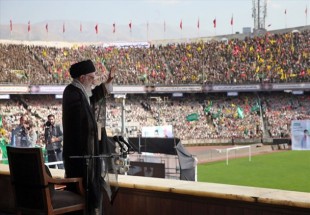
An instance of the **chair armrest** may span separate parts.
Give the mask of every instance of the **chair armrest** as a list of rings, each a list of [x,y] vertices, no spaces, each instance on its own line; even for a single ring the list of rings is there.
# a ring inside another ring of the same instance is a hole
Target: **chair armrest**
[[[68,183],[82,183],[82,178],[55,178],[49,177],[48,180],[49,183],[59,184]]]
[[[47,179],[48,183],[55,184],[62,184],[77,183],[78,192],[84,195],[84,189],[82,183],[82,178],[53,178],[48,176]]]

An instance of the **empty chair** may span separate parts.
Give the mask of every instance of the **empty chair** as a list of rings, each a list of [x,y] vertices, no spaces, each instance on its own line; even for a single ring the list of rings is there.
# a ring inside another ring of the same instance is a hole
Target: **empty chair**
[[[25,148],[7,147],[7,148],[11,181],[14,192],[16,212],[19,214],[27,213],[25,214],[62,214],[74,211],[81,211],[81,214],[85,209],[85,203],[84,192],[82,186],[82,178],[75,178],[55,179],[49,176],[46,171],[42,152],[40,148]],[[64,190],[53,190],[53,184],[67,184],[69,183],[75,183],[78,188],[78,192],[76,193]]]

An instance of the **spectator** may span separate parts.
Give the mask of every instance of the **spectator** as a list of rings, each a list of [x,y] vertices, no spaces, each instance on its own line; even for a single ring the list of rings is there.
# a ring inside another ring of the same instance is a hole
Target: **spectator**
[[[48,119],[45,125],[46,126],[44,136],[45,137],[46,149],[48,158],[48,162],[53,162],[62,161],[62,154],[63,148],[62,144],[63,138],[63,132],[61,127],[59,124],[55,124],[55,115],[51,114],[47,116]],[[57,165],[59,169],[63,169],[63,164],[57,164]],[[55,168],[56,166],[51,164],[50,168]]]

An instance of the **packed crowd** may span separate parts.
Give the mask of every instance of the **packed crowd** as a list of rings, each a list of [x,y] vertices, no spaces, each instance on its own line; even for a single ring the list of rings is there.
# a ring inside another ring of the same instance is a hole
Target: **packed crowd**
[[[70,65],[82,59],[92,59],[96,63],[97,71],[105,76],[107,71],[112,65],[116,66],[116,75],[114,84],[123,85],[130,85],[145,84],[149,85],[164,84],[183,84],[226,83],[232,84],[237,83],[287,82],[301,82],[310,80],[310,31],[306,30],[298,33],[268,34],[261,37],[247,37],[243,40],[233,39],[226,41],[214,41],[178,44],[173,44],[145,47],[120,47],[78,46],[58,48],[54,47],[5,44],[0,44],[0,83],[29,84],[65,84],[71,82],[68,70]]]
[[[194,139],[220,139],[243,138],[259,138],[263,135],[269,137],[290,137],[290,130],[291,120],[298,119],[310,119],[310,95],[305,95],[295,96],[290,94],[282,93],[277,93],[267,94],[263,93],[257,94],[250,93],[248,94],[241,94],[237,97],[228,97],[223,94],[198,94],[176,98],[170,96],[159,95],[158,99],[145,95],[129,95],[126,99],[125,118],[127,136],[137,136],[144,126],[169,125],[173,126],[174,136],[183,140]],[[47,95],[30,95],[26,96],[17,96],[13,99],[6,101],[0,99],[0,112],[2,128],[0,135],[10,141],[10,131],[17,126],[21,115],[28,115],[33,123],[38,134],[38,146],[43,144],[44,125],[49,114],[54,114],[56,117],[56,122],[61,124],[62,110],[61,100],[52,97]],[[107,117],[106,121],[108,133],[114,135],[121,130],[122,122],[122,103],[117,99],[110,97],[107,102]],[[196,118],[187,118],[191,114],[196,114]]]

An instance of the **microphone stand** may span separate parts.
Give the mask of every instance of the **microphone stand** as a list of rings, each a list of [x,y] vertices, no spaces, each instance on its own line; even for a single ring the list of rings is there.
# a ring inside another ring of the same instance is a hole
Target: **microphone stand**
[[[86,169],[86,200],[85,198],[86,203],[85,205],[87,214],[88,214],[89,206],[89,177],[88,173],[89,161],[94,159],[101,158],[110,158],[120,156],[118,155],[112,154],[106,155],[108,154],[104,154],[100,155],[93,156],[93,155],[74,156],[70,156],[70,158],[75,159],[85,159]]]

